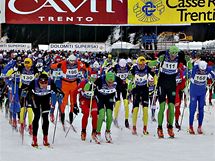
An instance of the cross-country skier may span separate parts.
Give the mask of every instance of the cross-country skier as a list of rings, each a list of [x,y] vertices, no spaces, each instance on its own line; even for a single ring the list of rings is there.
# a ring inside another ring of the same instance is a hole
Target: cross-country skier
[[[31,82],[28,88],[28,91],[32,99],[33,109],[34,114],[33,125],[33,140],[32,145],[33,147],[37,147],[38,146],[37,137],[39,122],[40,116],[42,116],[43,122],[42,120],[43,137],[43,142],[44,146],[48,146],[50,145],[48,141],[48,135],[49,121],[48,117],[50,110],[50,99],[51,93],[52,91],[56,92],[59,97],[63,97],[64,94],[63,93],[60,89],[58,89],[51,78],[49,78],[47,74],[41,74],[40,76]]]
[[[94,83],[98,77],[98,75],[97,71],[93,71],[93,67],[92,70],[89,74],[89,78],[82,81],[81,82],[78,87],[80,106],[80,107],[82,110],[83,117],[82,118],[82,125],[81,138],[83,141],[86,140],[86,134],[87,134],[86,130],[89,116],[91,115],[92,119],[92,139],[94,139],[96,134],[97,122],[97,114],[98,112],[97,101],[94,94],[95,87]]]
[[[53,122],[54,122],[55,118],[54,117],[54,112],[56,103],[58,102],[59,108],[62,102],[62,98],[58,97],[57,97],[55,92],[52,92],[51,97],[51,104],[50,117],[50,121]],[[62,87],[62,72],[61,68],[55,68],[57,69],[53,69],[51,75],[53,80],[57,87],[61,89]],[[60,56],[56,56],[55,59],[54,63],[58,63],[62,61],[61,60]],[[57,108],[57,110],[61,110],[59,109]]]
[[[118,122],[118,120],[117,120],[120,107],[121,103],[121,96],[122,94],[124,109],[125,107],[125,127],[128,128],[129,128],[129,123],[128,119],[129,115],[129,106],[128,108],[129,103],[127,98],[128,93],[126,80],[129,72],[130,68],[127,64],[126,60],[124,59],[120,59],[118,64],[115,65],[113,69],[113,70],[117,76],[121,79],[123,83],[121,85],[120,90],[117,91],[116,104],[115,102],[114,113],[114,122],[115,126],[119,127]]]
[[[75,55],[71,55],[67,58],[68,59],[55,64],[52,64],[51,67],[52,69],[61,68],[62,72],[63,72],[62,85],[62,91],[63,91],[65,95],[63,99],[62,103],[60,107],[61,115],[61,120],[64,132],[65,130],[65,124],[64,126],[65,120],[65,108],[68,102],[68,98],[70,95],[70,105],[69,120],[71,125],[73,121],[73,112],[77,114],[78,110],[76,101],[78,82],[80,80],[79,73],[80,68],[77,63],[77,59]]]
[[[148,105],[149,97],[148,78],[150,76],[154,77],[154,74],[146,63],[146,61],[145,57],[141,56],[137,58],[137,64],[132,67],[131,69],[131,73],[133,76],[135,87],[132,91],[133,97],[133,107],[132,120],[133,126],[132,133],[133,135],[137,135],[136,125],[137,121],[138,114],[139,108],[139,103],[143,104],[142,105],[143,113],[143,134],[146,135],[148,134],[147,128],[148,122]]]
[[[178,71],[178,66],[180,62],[184,63],[185,65],[184,53],[180,52],[179,54],[179,48],[175,46],[171,46],[169,50],[159,53],[160,54],[159,58],[160,66],[160,71],[158,75],[159,76],[158,81],[158,95],[159,99],[160,107],[158,115],[158,124],[157,133],[159,138],[163,138],[164,137],[162,124],[163,124],[164,113],[165,109],[166,102],[166,97],[167,95],[168,103],[168,110],[169,110],[167,127],[168,129],[168,134],[170,137],[174,137],[173,127],[174,117],[174,109],[176,90],[176,78]]]
[[[212,70],[207,64],[207,62],[203,61],[199,61],[198,64],[194,65],[194,66],[192,70],[191,80],[190,89],[190,106],[189,125],[189,133],[191,134],[195,134],[193,127],[193,125],[194,117],[197,106],[197,101],[198,103],[198,127],[197,131],[200,135],[201,134],[203,133],[202,129],[202,125],[204,116],[204,109],[206,90],[206,83],[208,75],[211,74],[212,79],[214,79],[215,78],[215,74]]]
[[[98,117],[97,128],[96,132],[95,142],[99,144],[101,141],[101,134],[102,124],[105,118],[105,113],[106,115],[106,126],[105,137],[107,142],[112,142],[111,133],[112,115],[114,103],[114,99],[116,91],[118,90],[122,83],[122,81],[118,76],[117,78],[113,72],[107,72],[107,73],[99,78],[95,81],[96,89],[96,96],[98,100],[98,111],[99,115]]]

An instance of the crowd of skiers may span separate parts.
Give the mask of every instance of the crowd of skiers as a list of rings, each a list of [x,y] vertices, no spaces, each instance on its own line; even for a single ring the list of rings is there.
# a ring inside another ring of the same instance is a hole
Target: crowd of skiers
[[[48,138],[49,120],[53,123],[57,121],[55,110],[59,110],[59,116],[64,131],[66,131],[65,120],[65,109],[69,101],[69,123],[72,125],[74,118],[74,114],[78,114],[81,109],[82,115],[81,139],[86,141],[88,118],[92,116],[92,138],[96,143],[100,144],[101,140],[101,133],[102,125],[105,119],[106,125],[105,137],[107,142],[112,142],[111,133],[111,126],[112,122],[119,128],[118,117],[120,106],[123,105],[125,110],[125,127],[131,129],[133,135],[137,135],[137,121],[139,108],[142,108],[143,114],[142,118],[143,122],[143,134],[148,136],[148,110],[151,109],[151,119],[158,122],[157,133],[159,138],[164,138],[163,127],[164,113],[167,105],[167,129],[169,137],[174,137],[174,123],[176,128],[181,129],[181,124],[179,118],[181,114],[180,108],[182,99],[184,99],[185,107],[189,105],[189,134],[195,134],[195,129],[193,125],[196,109],[198,106],[198,121],[197,134],[203,134],[202,126],[204,115],[204,107],[206,103],[206,97],[207,89],[209,92],[209,104],[212,105],[212,99],[214,96],[215,87],[214,83],[215,73],[215,55],[210,53],[204,53],[201,51],[181,51],[175,46],[171,46],[168,50],[159,52],[151,57],[146,54],[142,53],[136,58],[115,58],[110,54],[106,55],[91,53],[81,53],[77,51],[72,52],[58,51],[29,51],[25,52],[15,51],[0,51],[0,98],[1,108],[5,107],[6,114],[9,114],[9,122],[14,129],[18,129],[22,136],[24,136],[24,130],[28,125],[28,130],[33,139],[32,144],[33,147],[38,147],[37,136],[40,116],[43,120],[42,124],[43,134],[43,145],[49,146]],[[129,123],[129,102],[132,102],[132,123]],[[159,103],[158,118],[155,117],[157,100]]]

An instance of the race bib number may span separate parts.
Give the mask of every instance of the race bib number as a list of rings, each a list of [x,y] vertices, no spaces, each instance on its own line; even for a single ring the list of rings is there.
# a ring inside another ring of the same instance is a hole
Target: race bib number
[[[120,79],[125,80],[127,78],[128,74],[129,73],[117,73],[117,75]]]
[[[67,73],[65,74],[70,75],[72,75],[73,76],[78,74],[78,69],[67,69]]]
[[[194,78],[194,81],[202,83],[206,82],[207,78],[207,75],[202,75],[196,74]]]
[[[177,63],[175,62],[173,63],[164,61],[163,66],[162,67],[167,70],[177,70]]]
[[[22,80],[28,82],[29,82],[33,80],[34,80],[34,75],[33,74],[31,75],[22,74]]]
[[[58,77],[62,75],[62,71],[53,71],[52,76],[54,77]]]
[[[94,92],[88,91],[84,91],[83,94],[84,95],[88,97],[92,97],[93,93]]]
[[[135,82],[142,83],[145,81],[147,81],[147,75],[142,76],[136,75],[135,76]]]
[[[116,92],[116,89],[102,89],[98,91],[102,93],[105,94],[111,94]]]

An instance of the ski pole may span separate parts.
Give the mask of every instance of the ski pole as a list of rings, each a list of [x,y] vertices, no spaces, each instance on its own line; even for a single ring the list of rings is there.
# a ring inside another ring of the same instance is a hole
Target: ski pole
[[[94,92],[93,94],[94,88],[94,83],[92,83],[91,95],[90,102],[90,107],[89,114],[91,118],[92,107],[92,103]]]
[[[71,128],[73,128],[73,131],[76,132],[77,132],[72,124],[75,119],[77,115],[75,115],[73,120],[72,123],[71,123],[69,128],[66,133],[65,138],[66,138]]]
[[[182,113],[181,121],[180,122],[180,126],[179,124],[180,128],[178,129],[178,133],[181,129],[182,123],[185,110],[186,107],[184,106]],[[184,94],[184,96],[185,96],[185,95]]]
[[[57,124],[58,116],[60,104],[59,105],[57,110],[57,114],[55,124],[53,137],[52,144],[54,144],[55,137]]]

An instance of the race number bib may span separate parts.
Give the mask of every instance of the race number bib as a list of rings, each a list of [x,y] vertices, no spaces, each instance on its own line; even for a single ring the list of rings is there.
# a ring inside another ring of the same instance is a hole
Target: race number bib
[[[144,83],[142,82],[147,81],[147,75],[142,76],[136,75],[135,76],[135,82],[140,83]]]
[[[171,62],[164,61],[163,66],[162,67],[167,70],[177,70],[177,63],[175,62],[171,63]]]
[[[32,82],[30,81],[34,80],[34,75],[32,74],[33,75],[22,74],[22,81],[28,82]]]
[[[111,94],[116,92],[116,89],[101,89],[98,91],[104,94]]]
[[[67,69],[67,71],[66,75],[70,75],[73,76],[78,74],[78,69],[77,68],[75,69]]]
[[[93,92],[91,91],[85,91],[84,90],[83,95],[87,97],[92,97],[93,96]]]
[[[52,76],[55,77],[60,77],[62,75],[62,71],[53,71]]]
[[[117,73],[117,75],[121,80],[125,80],[127,78],[128,74],[129,73]]]
[[[207,75],[202,75],[196,74],[194,78],[194,81],[197,82],[203,83],[206,82],[207,78]]]

